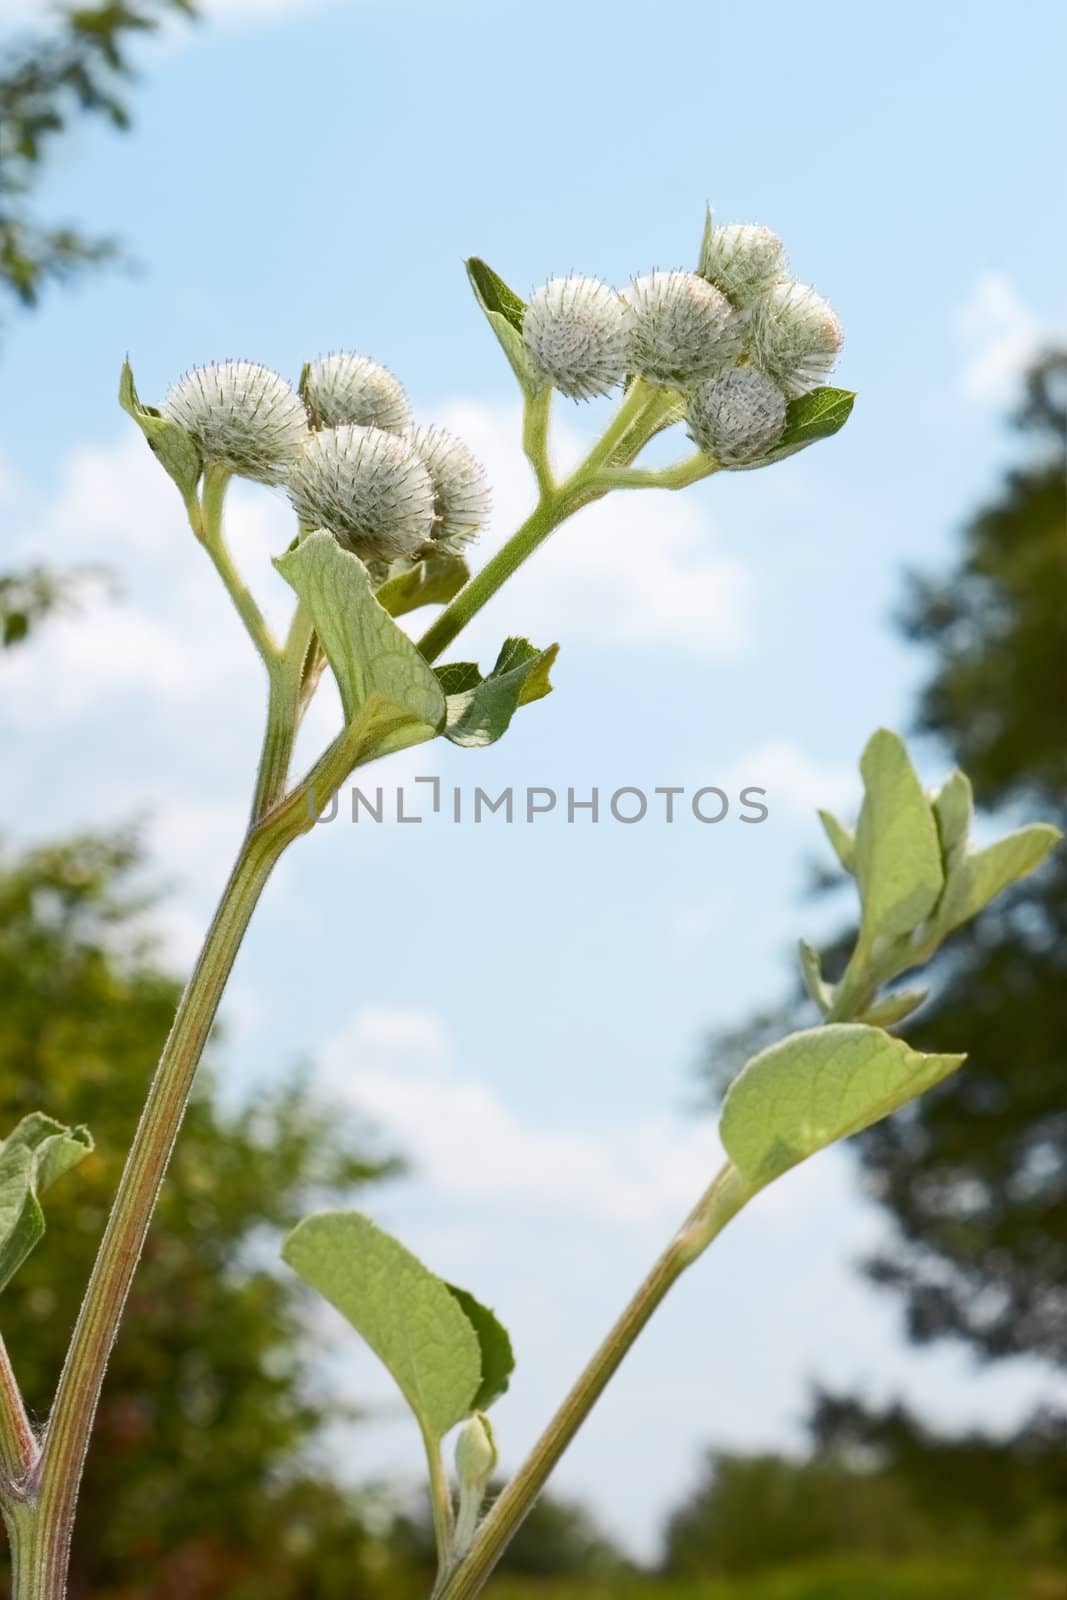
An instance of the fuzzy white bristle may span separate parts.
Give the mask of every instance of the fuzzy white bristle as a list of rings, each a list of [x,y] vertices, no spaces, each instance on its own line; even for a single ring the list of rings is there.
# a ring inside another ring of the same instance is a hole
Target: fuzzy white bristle
[[[239,475],[269,483],[281,482],[308,435],[307,415],[299,396],[285,380],[263,365],[241,360],[210,364],[190,370],[168,392],[160,410],[195,440],[206,462],[224,465]]]
[[[410,413],[407,399],[401,383],[388,369],[364,356],[352,353],[334,353],[321,358],[311,364],[304,379],[303,392],[315,426],[332,427],[348,423],[372,426],[391,432],[401,432],[410,425]]]
[[[803,395],[819,385],[831,374],[843,341],[841,326],[829,304],[808,285],[787,281],[773,286],[754,308],[751,336],[751,347],[754,361],[792,397]]]
[[[698,272],[739,307],[748,307],[784,276],[786,269],[785,251],[781,239],[768,228],[753,224],[728,224],[718,227],[708,226],[702,248]]]
[[[287,488],[293,507],[304,524],[330,530],[341,543],[367,561],[386,562],[411,554],[431,536],[434,517],[434,486],[428,469],[404,438],[375,427],[347,424],[314,432],[290,471]]]
[[[423,425],[413,428],[403,437],[427,468],[433,484],[435,500],[435,519],[432,536],[436,543],[454,548],[460,547],[473,538],[484,523],[490,508],[490,492],[485,470],[463,441],[443,428]]]
[[[720,291],[696,274],[680,271],[656,271],[634,281],[629,295],[635,314],[631,348],[633,370],[655,385],[682,388],[715,372],[742,350],[742,324],[739,315]]]
[[[624,380],[629,364],[629,340],[632,312],[625,300],[610,286],[588,276],[555,277],[533,294],[524,314],[523,335],[532,364],[543,379],[569,398],[584,399],[607,394]]]
[[[727,467],[744,465],[762,456],[777,443],[783,432],[786,419],[786,398],[782,391],[767,375],[750,365],[732,367],[717,376],[695,385],[687,396],[687,420],[691,436],[700,449],[714,460]]]

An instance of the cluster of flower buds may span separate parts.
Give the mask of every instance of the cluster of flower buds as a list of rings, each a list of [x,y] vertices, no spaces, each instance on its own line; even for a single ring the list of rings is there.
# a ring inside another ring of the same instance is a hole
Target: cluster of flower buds
[[[765,456],[783,434],[788,400],[815,389],[831,372],[843,339],[832,308],[811,288],[788,278],[782,241],[767,228],[746,223],[714,227],[709,219],[697,272],[654,271],[620,292],[597,280],[579,275],[553,279],[533,294],[523,316],[523,337],[531,364],[542,381],[575,400],[607,394],[631,375],[684,394],[689,431],[699,448],[722,466],[742,466]]]
[[[374,568],[415,556],[434,546],[454,552],[475,536],[489,512],[489,492],[484,470],[461,440],[440,427],[413,424],[404,388],[388,370],[363,356],[345,353],[328,355],[306,367],[299,391],[269,369],[246,361],[230,361],[193,369],[171,388],[161,410],[193,439],[205,464],[221,466],[241,476],[284,487],[302,524],[327,530]]]

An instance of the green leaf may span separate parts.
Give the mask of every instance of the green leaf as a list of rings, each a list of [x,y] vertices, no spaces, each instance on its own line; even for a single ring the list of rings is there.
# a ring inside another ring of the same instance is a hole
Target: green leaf
[[[511,1342],[508,1334],[493,1312],[468,1292],[450,1283],[446,1283],[446,1287],[458,1302],[475,1332],[480,1348],[482,1379],[471,1406],[476,1411],[485,1411],[507,1391],[515,1363]]]
[[[23,1118],[0,1147],[0,1291],[4,1287],[45,1233],[45,1219],[38,1196],[93,1149],[92,1139],[85,1127],[70,1129],[41,1113],[33,1113]]]
[[[481,259],[473,257],[466,262],[467,273],[475,296],[525,393],[530,396],[540,393],[545,386],[543,380],[533,367],[528,355],[522,333],[523,320],[526,308],[524,301]]]
[[[185,430],[154,408],[143,405],[138,397],[129,360],[122,367],[119,390],[119,404],[137,423],[151,448],[180,491],[188,505],[194,495],[204,467],[198,447]]]
[[[847,872],[853,875],[855,868],[855,837],[853,832],[847,828],[827,810],[819,809],[817,814],[842,867]]]
[[[469,580],[470,571],[464,557],[444,550],[436,550],[425,558],[391,573],[375,592],[380,605],[394,618],[430,604],[447,604]]]
[[[946,872],[951,861],[966,851],[973,819],[973,796],[971,782],[963,771],[956,769],[933,797],[933,806]]]
[[[339,685],[346,721],[351,724],[372,693],[406,710],[410,719],[408,727],[397,735],[408,745],[433,737],[442,727],[446,711],[445,696],[429,664],[372,593],[367,569],[356,555],[343,549],[329,533],[321,529],[302,539],[273,563],[307,607],[325,653]]]
[[[315,1215],[298,1224],[285,1240],[281,1255],[299,1276],[340,1311],[388,1368],[428,1439],[436,1441],[470,1413],[482,1382],[481,1348],[475,1329],[453,1291],[395,1239],[359,1213],[335,1211]]]
[[[863,907],[861,943],[868,947],[876,939],[891,940],[908,934],[933,911],[942,890],[944,879],[939,840],[931,803],[912,767],[902,740],[884,728],[872,736],[859,763],[866,791],[856,831],[855,868]]]
[[[854,392],[823,386],[788,402],[785,427],[779,442],[764,456],[755,461],[727,470],[736,471],[755,470],[787,458],[814,443],[837,433],[844,425],[851,414],[856,397]]]
[[[517,708],[541,698],[551,692],[549,673],[558,653],[558,644],[540,652],[525,639],[513,637],[506,640],[491,673],[483,679],[472,663],[457,663],[438,669],[438,679],[447,698],[447,715],[444,733],[452,742],[465,747],[483,747],[496,741],[506,731]]]
[[[801,969],[806,990],[812,1000],[824,1015],[830,1010],[833,999],[832,989],[823,978],[819,954],[810,944],[801,938],[798,942]]]
[[[868,1025],[888,1028],[910,1016],[927,998],[928,990],[914,988],[897,991],[876,1002],[857,1019]]]
[[[974,916],[1008,886],[1036,870],[1063,836],[1058,828],[1045,824],[1034,824],[1012,833],[989,847],[962,855],[953,865],[937,914],[938,931],[946,934]]]
[[[858,1024],[831,1024],[791,1035],[751,1059],[728,1090],[719,1129],[725,1151],[744,1179],[760,1188],[818,1150],[875,1123],[946,1077],[964,1061],[963,1055],[923,1055],[880,1029]]]

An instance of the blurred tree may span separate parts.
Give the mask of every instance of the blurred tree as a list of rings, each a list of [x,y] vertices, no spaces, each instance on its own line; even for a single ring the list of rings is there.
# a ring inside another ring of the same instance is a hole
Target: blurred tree
[[[935,965],[933,999],[907,1034],[922,1050],[966,1049],[967,1068],[897,1117],[874,1127],[858,1141],[867,1181],[892,1214],[898,1237],[869,1267],[873,1277],[903,1293],[914,1338],[962,1337],[987,1358],[1026,1352],[1058,1364],[1067,1363],[1067,850],[1060,848],[1042,874],[960,933]],[[937,735],[972,778],[979,800],[1067,825],[1067,702],[1063,693],[1067,650],[1067,484],[1063,470],[1067,434],[1067,353],[1055,352],[1038,362],[1028,376],[1025,402],[1016,419],[1029,445],[1029,460],[1009,473],[1000,494],[965,526],[962,559],[944,579],[912,578],[903,622],[910,637],[935,651],[935,665],[920,702],[920,727]]]
[[[171,13],[196,14],[191,0],[103,0],[99,4],[58,6],[43,30],[10,43],[0,66],[0,287],[24,306],[34,306],[48,281],[65,280],[90,267],[115,259],[118,247],[113,239],[85,234],[75,225],[41,222],[36,216],[31,200],[52,147],[80,115],[97,115],[121,130],[130,126],[127,93],[132,74],[131,47],[136,39],[153,30]]]
[[[354,1600],[383,1593],[384,1546],[367,1533],[361,1509],[309,1465],[309,1453],[329,1411],[305,1381],[314,1348],[298,1283],[275,1270],[277,1233],[325,1196],[346,1195],[382,1175],[390,1165],[365,1153],[366,1137],[340,1107],[319,1102],[298,1079],[258,1091],[250,1102],[228,1095],[226,1112],[214,1101],[209,1070],[190,1109],[108,1374],[79,1509],[71,1596],[113,1600],[313,1600]],[[2,1296],[0,1318],[31,1412],[43,1419],[151,1069],[173,1017],[180,986],[160,966],[148,931],[153,901],[136,890],[140,857],[133,837],[85,837],[0,859],[0,1131],[34,1108],[93,1129],[97,1152],[47,1196],[48,1233]]]

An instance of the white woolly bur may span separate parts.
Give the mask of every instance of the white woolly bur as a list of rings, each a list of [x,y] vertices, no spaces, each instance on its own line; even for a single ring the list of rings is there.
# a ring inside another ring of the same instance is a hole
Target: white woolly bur
[[[742,350],[741,320],[723,293],[696,274],[680,271],[656,272],[634,281],[630,296],[635,314],[631,345],[632,369],[656,385],[682,388],[713,373]]]
[[[340,543],[368,561],[389,561],[412,553],[430,536],[434,515],[434,487],[427,468],[403,438],[375,427],[347,424],[313,433],[291,470],[287,485],[290,500],[302,523],[331,531]]]
[[[842,330],[829,304],[809,286],[790,281],[774,285],[754,310],[751,339],[753,358],[792,398],[801,395],[820,385],[831,373],[843,341]]]
[[[162,413],[186,430],[196,442],[207,462],[224,465],[243,476],[270,483],[280,482],[308,435],[307,416],[299,396],[285,380],[264,366],[246,361],[228,361],[192,369],[171,388],[161,406]]]
[[[523,335],[533,366],[546,381],[573,400],[605,395],[623,381],[629,366],[629,336],[632,313],[626,301],[612,288],[598,280],[581,276],[555,277],[533,294],[524,314]]]
[[[347,423],[374,426],[389,432],[402,432],[410,423],[410,414],[407,399],[402,386],[395,376],[384,367],[366,357],[352,353],[334,353],[321,358],[310,365],[303,386],[306,401],[315,423],[321,427],[332,427]]]
[[[435,426],[418,426],[405,435],[406,441],[428,470],[433,484],[435,500],[435,521],[431,537],[442,545],[460,546],[473,538],[486,519],[490,506],[489,485],[484,469],[463,441],[446,430]]]
[[[709,227],[702,246],[699,273],[739,307],[749,306],[784,276],[786,265],[784,247],[780,238],[768,228],[753,224],[729,224],[719,227]]]
[[[687,418],[691,436],[703,452],[724,466],[740,466],[759,458],[775,445],[783,433],[786,417],[786,399],[780,388],[766,375],[752,366],[732,367],[718,376],[696,385],[687,396]]]

